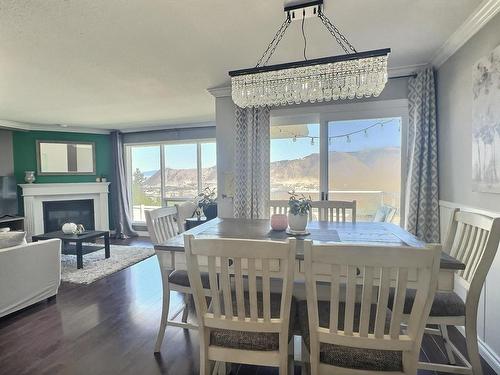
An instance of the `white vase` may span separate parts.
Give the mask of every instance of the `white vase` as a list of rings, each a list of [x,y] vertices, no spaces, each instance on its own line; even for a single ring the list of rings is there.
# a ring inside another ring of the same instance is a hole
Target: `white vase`
[[[77,231],[77,225],[74,223],[66,223],[62,226],[61,230],[62,228],[63,233],[68,234],[75,234]]]
[[[308,216],[307,214],[299,215],[288,213],[288,224],[291,230],[294,231],[300,232],[305,231],[307,224]]]
[[[36,179],[35,176],[35,172],[33,171],[25,171],[25,182],[29,183],[33,183]]]

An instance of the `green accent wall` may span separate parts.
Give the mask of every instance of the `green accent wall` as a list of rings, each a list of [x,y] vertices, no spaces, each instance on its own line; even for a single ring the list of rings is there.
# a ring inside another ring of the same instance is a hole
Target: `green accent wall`
[[[18,184],[24,183],[24,171],[35,171],[36,180],[35,183],[95,182],[97,176],[105,176],[109,182],[114,183],[111,179],[112,165],[112,156],[110,136],[106,134],[96,134],[63,132],[33,131],[13,131],[14,174]],[[76,141],[95,142],[96,168],[96,175],[60,175],[38,176],[37,171],[36,140]],[[111,193],[109,199],[110,206],[109,208],[110,216],[110,229],[114,228],[111,206]],[[24,213],[22,198],[20,195],[20,213]]]

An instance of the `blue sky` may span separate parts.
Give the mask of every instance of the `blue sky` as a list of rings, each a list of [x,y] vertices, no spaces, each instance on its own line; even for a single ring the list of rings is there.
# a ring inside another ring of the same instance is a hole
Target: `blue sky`
[[[333,139],[329,145],[329,150],[333,151],[352,152],[364,149],[392,147],[400,147],[401,141],[401,135],[399,130],[400,118],[387,118],[385,119],[351,120],[352,121],[337,121],[329,123],[329,137],[339,136],[363,129],[378,122],[383,122],[390,121],[382,126],[377,126],[367,131],[366,135],[363,133],[353,135],[349,138],[352,142],[348,143],[346,137]],[[272,140],[271,153],[271,161],[286,160],[290,160],[304,157],[319,152],[319,146],[317,138],[312,146],[310,138],[297,138],[295,143],[291,137],[288,139],[276,139]],[[319,124],[308,124],[309,135],[317,137],[319,134]]]
[[[383,126],[377,126],[367,131],[367,135],[363,133],[352,135],[350,144],[345,137],[334,139],[329,146],[329,151],[355,152],[363,149],[393,147],[400,147],[401,135],[399,130],[400,118],[392,118],[390,119],[378,119],[343,121],[331,122],[329,128],[329,136],[337,136],[342,135],[365,128],[379,121],[391,121]],[[310,138],[297,138],[295,143],[291,138],[272,140],[271,153],[271,161],[290,160],[304,157],[319,152],[319,143],[317,138],[312,146]],[[168,168],[196,168],[196,144],[181,144],[179,145],[165,145],[165,161]],[[160,169],[160,151],[159,146],[142,146],[132,148],[133,169],[138,168],[142,171],[151,171]],[[210,167],[216,165],[216,158],[215,143],[203,143],[202,148],[202,167]],[[310,136],[319,137],[319,124],[310,124],[308,127]]]
[[[196,144],[178,144],[174,145],[165,145],[165,159],[166,167],[182,169],[189,168],[196,168]],[[160,170],[160,150],[159,146],[137,146],[132,148],[133,171],[138,168],[142,171]],[[204,143],[202,146],[202,167],[213,167],[216,163],[216,150],[215,143]]]

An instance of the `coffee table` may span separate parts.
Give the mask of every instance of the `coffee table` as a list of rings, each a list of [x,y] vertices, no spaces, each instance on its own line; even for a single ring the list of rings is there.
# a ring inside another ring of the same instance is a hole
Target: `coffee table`
[[[71,234],[65,234],[64,232],[60,231],[51,232],[39,235],[32,236],[32,241],[35,242],[41,240],[53,239],[56,238],[61,240],[63,244],[62,249],[62,254],[72,254],[77,256],[77,268],[79,269],[83,268],[83,255],[105,248],[105,258],[110,258],[110,250],[109,231],[102,231],[88,230],[79,235]],[[92,241],[101,237],[104,238],[104,247],[94,246],[89,246],[83,245],[83,243]]]

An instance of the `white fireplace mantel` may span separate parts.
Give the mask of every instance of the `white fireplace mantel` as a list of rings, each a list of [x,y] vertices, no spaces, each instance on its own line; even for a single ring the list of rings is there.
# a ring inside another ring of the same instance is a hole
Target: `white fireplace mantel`
[[[29,238],[33,235],[44,233],[43,208],[43,202],[52,201],[87,199],[92,199],[94,204],[94,221],[96,230],[109,230],[108,198],[109,190],[109,182],[86,182],[82,183],[44,183],[22,184],[18,185],[22,188],[22,192],[24,203],[25,229]]]

